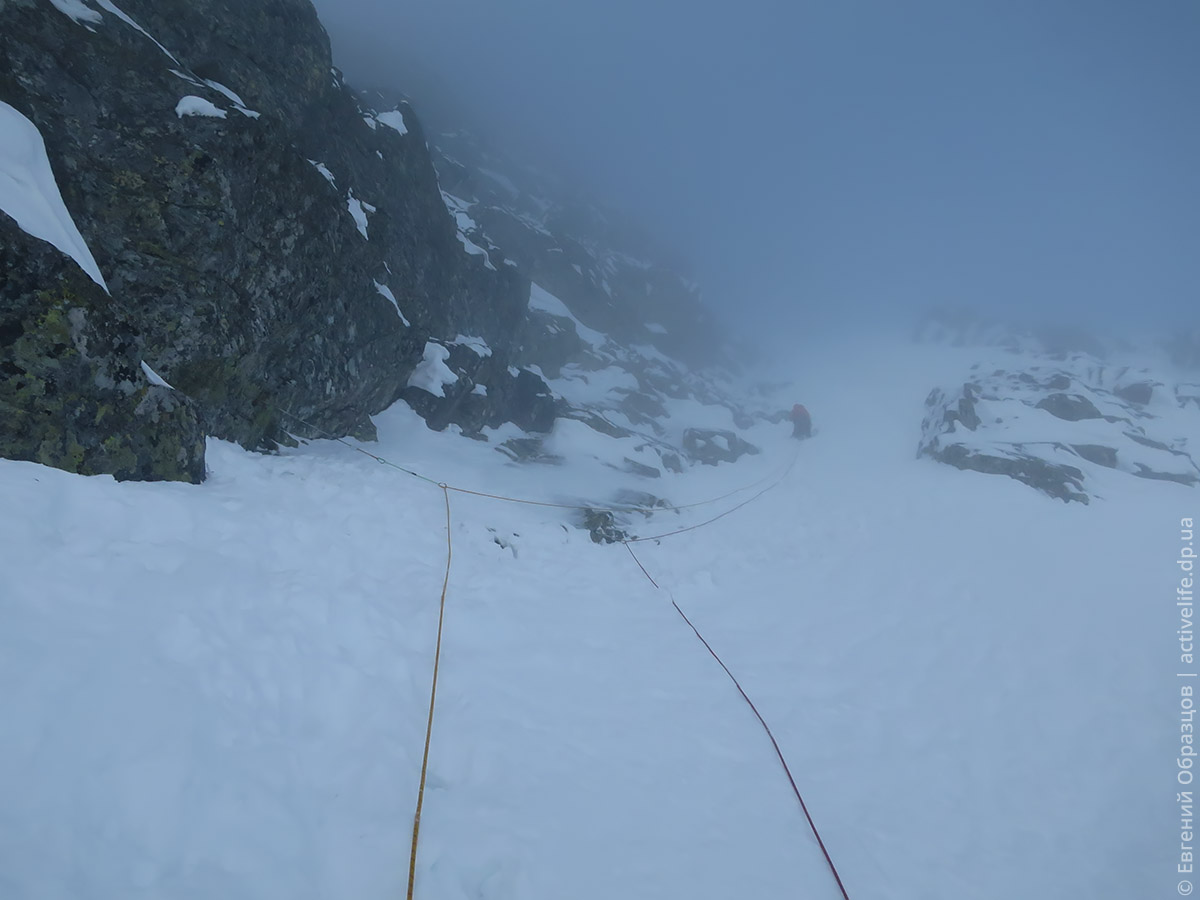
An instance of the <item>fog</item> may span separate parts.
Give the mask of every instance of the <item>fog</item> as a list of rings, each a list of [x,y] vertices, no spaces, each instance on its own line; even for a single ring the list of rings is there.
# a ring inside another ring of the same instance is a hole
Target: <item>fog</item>
[[[1200,4],[1187,0],[1149,3],[1018,0],[1003,3],[921,2],[685,2],[681,0],[407,0],[316,0],[339,64],[353,83],[390,83],[414,98],[419,113],[437,110],[511,155],[559,171],[616,208],[626,210],[691,260],[710,306],[757,332],[782,324],[796,334],[839,323],[910,317],[933,305],[968,305],[1009,316],[1124,327],[1194,321],[1200,276]]]

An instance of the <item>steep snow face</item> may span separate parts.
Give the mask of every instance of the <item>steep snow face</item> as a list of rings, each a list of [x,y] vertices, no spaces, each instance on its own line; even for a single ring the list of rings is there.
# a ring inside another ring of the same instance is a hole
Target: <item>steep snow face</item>
[[[657,493],[682,505],[791,473],[756,501],[713,523],[635,550],[662,589],[654,589],[622,547],[594,545],[571,511],[451,495],[453,560],[417,875],[417,896],[453,900],[634,900],[839,896],[766,738],[733,687],[670,606],[677,600],[735,673],[771,725],[852,897],[1005,900],[1016,897],[1140,897],[1174,887],[1179,823],[1171,791],[1180,745],[1178,655],[1181,519],[1196,512],[1193,489],[1113,473],[1101,504],[1062,504],[1005,478],[962,472],[914,456],[927,391],[979,361],[973,350],[857,344],[806,357],[774,404],[806,403],[819,433],[798,444],[786,424],[757,423],[745,433],[765,451],[736,465],[664,474]],[[0,809],[0,884],[9,896],[384,898],[403,893],[446,548],[442,491],[335,443],[321,441],[262,457],[213,440],[205,485],[123,484],[0,460],[0,495],[23,516],[0,516]],[[586,427],[563,431],[559,466],[514,466],[483,444],[429,431],[400,404],[378,417],[379,443],[363,447],[448,484],[547,502],[612,502],[641,483],[613,468],[605,440]],[[751,495],[744,491],[712,505],[625,521],[644,536],[702,523]],[[489,436],[521,436],[511,424]]]
[[[63,201],[48,158],[42,137],[36,126],[10,105],[0,101],[0,209],[12,217],[25,232],[49,243],[74,260],[101,287],[108,290],[102,274]]]

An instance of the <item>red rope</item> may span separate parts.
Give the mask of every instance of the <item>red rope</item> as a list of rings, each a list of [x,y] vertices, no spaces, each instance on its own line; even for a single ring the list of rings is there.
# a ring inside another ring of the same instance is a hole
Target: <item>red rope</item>
[[[672,594],[671,601],[674,608],[730,679],[743,699],[750,708],[766,733],[819,846],[844,900],[850,900],[847,890],[792,774],[790,768],[770,727],[754,703],[742,687],[737,679],[678,604]],[[660,588],[639,560],[627,541],[624,545],[645,576],[656,588]]]

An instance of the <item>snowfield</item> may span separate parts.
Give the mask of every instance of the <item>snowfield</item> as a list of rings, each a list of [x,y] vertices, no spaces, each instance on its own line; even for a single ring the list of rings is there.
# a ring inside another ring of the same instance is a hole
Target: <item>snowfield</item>
[[[611,501],[623,486],[688,504],[758,480],[800,457],[787,479],[755,502],[706,527],[635,549],[662,589],[653,588],[620,545],[595,546],[568,511],[451,494],[453,563],[417,874],[417,896],[429,900],[605,900],[834,898],[840,895],[762,730],[729,681],[671,607],[672,595],[718,651],[771,724],[851,896],[857,900],[1174,897],[1179,837],[1175,757],[1179,754],[1178,611],[1180,519],[1200,512],[1193,489],[1114,473],[1093,505],[1062,504],[1013,481],[915,459],[926,393],[963,372],[983,352],[893,344],[829,348],[804,362],[780,408],[803,401],[820,433],[798,446],[785,425],[759,425],[744,435],[765,451],[740,462],[641,482],[604,464],[604,445],[561,466],[514,465],[489,445],[431,432],[402,404],[376,417],[381,441],[365,448],[450,485],[556,502]],[[445,551],[443,492],[332,441],[264,457],[212,440],[206,485],[118,483],[0,459],[0,896],[16,898],[392,898],[404,895]],[[704,521],[737,499],[630,524],[643,535]]]

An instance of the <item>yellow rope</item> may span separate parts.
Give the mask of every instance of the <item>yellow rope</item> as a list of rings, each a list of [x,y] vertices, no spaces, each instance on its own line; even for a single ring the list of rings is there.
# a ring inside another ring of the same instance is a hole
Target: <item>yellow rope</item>
[[[448,486],[443,483],[438,485],[443,491],[445,503],[446,523],[446,544],[447,548],[445,572],[441,594],[433,672],[427,723],[418,794],[413,825],[407,893],[407,900],[413,900],[414,894],[417,853],[421,817],[427,774],[432,730],[435,708],[446,599],[452,559],[451,516]]]

